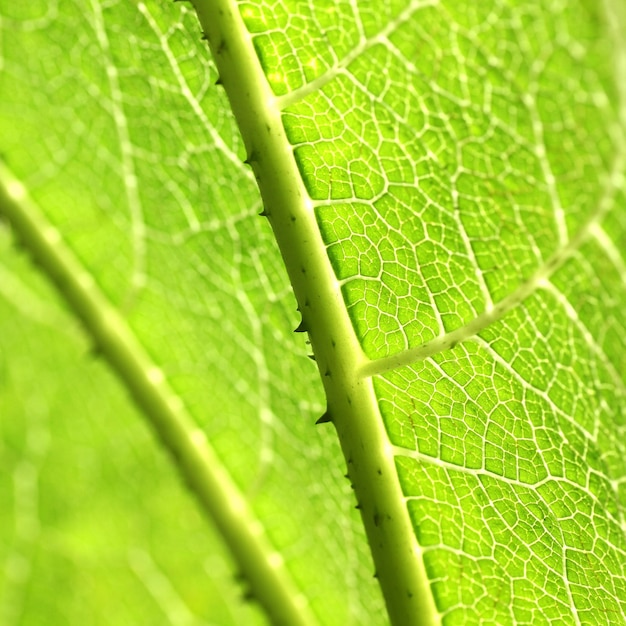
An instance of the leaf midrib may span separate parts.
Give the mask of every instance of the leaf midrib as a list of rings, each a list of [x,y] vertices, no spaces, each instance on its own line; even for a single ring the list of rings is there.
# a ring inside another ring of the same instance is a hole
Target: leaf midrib
[[[96,351],[107,362],[130,393],[163,445],[170,453],[181,476],[191,489],[206,513],[216,526],[235,559],[252,592],[275,623],[299,626],[311,626],[317,623],[293,582],[282,560],[259,529],[264,528],[253,515],[240,491],[210,445],[204,432],[188,413],[183,401],[169,386],[162,371],[154,364],[124,319],[101,292],[94,278],[81,264],[63,240],[62,235],[45,217],[29,197],[26,190],[7,168],[2,166],[0,170],[0,216],[6,217],[24,248],[36,262],[82,324]]]
[[[193,0],[198,15],[236,119],[247,151],[247,162],[254,171],[264,203],[264,215],[269,219],[285,263],[314,352],[326,392],[329,417],[336,427],[362,517],[391,622],[403,626],[439,623],[440,619],[426,573],[421,547],[417,543],[395,467],[395,460],[378,406],[371,378],[360,376],[359,370],[363,363],[363,352],[355,334],[315,218],[314,205],[307,192],[282,124],[281,111],[268,83],[236,3],[231,0]]]

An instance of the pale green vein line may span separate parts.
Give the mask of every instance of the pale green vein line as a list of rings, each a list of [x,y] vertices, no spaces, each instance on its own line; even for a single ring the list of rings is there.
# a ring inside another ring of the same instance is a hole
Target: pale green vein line
[[[272,370],[266,359],[265,353],[263,349],[265,341],[262,323],[246,290],[238,290],[236,296],[240,305],[245,312],[250,324],[250,331],[253,338],[247,351],[256,372],[257,399],[255,403],[258,419],[259,432],[258,449],[258,462],[255,479],[248,493],[253,494],[264,481],[274,459],[274,432],[276,419],[271,407],[270,377]],[[243,278],[239,277],[236,284],[244,284]]]
[[[138,190],[138,183],[135,169],[133,152],[126,115],[124,109],[122,91],[120,87],[117,68],[112,61],[112,53],[104,22],[102,3],[95,0],[90,0],[94,18],[93,28],[104,58],[107,78],[111,97],[111,112],[117,133],[120,151],[122,179],[131,220],[133,251],[133,268],[131,282],[133,290],[144,286],[145,279],[145,225],[141,201]]]
[[[591,228],[591,236],[595,238],[617,271],[621,279],[622,284],[626,285],[626,263],[624,255],[625,251],[618,250],[614,242],[609,236],[604,228],[598,224],[594,224]]]
[[[511,363],[506,360],[486,341],[478,337],[472,339],[489,353],[492,359],[499,364],[504,370],[510,374],[513,378],[523,389],[531,392],[541,398],[554,414],[558,416],[569,424],[586,441],[590,448],[594,448],[598,446],[598,432],[590,432],[579,423],[570,415],[557,406],[550,397],[548,392],[538,388],[527,381],[512,367]],[[603,478],[607,479],[612,486],[613,490],[613,494],[616,502],[620,500],[618,486],[611,476],[607,474],[602,474]],[[617,442],[618,450],[623,452],[624,446],[621,441],[619,433],[616,440]],[[626,396],[622,393],[618,400],[618,404],[626,402]],[[616,521],[623,527],[625,522],[621,520]],[[536,427],[531,425],[533,432],[536,433]],[[609,516],[614,519],[612,513],[608,512]],[[620,519],[624,515],[619,512]],[[603,507],[602,503],[598,503],[599,506]],[[619,388],[623,389],[623,383]],[[596,420],[599,419],[596,415]]]
[[[493,308],[488,309],[464,326],[416,347],[397,354],[367,362],[360,368],[360,374],[365,377],[379,374],[420,361],[439,352],[452,348],[458,343],[476,335],[483,329],[502,318],[510,311],[531,295],[557,271],[567,259],[574,255],[586,240],[596,233],[594,225],[600,223],[606,214],[613,206],[617,191],[622,189],[625,183],[622,171],[626,161],[624,154],[617,154],[612,170],[607,177],[604,192],[590,218],[569,242],[559,249],[526,281],[516,290],[501,300]]]
[[[527,483],[506,477],[484,469],[468,468],[444,461],[439,458],[429,456],[414,450],[410,450],[395,446],[394,450],[397,455],[417,460],[421,463],[440,467],[450,474],[458,473],[467,474],[477,479],[482,475],[497,479],[508,485],[534,493],[543,503],[548,510],[554,511],[554,504],[546,501],[539,490],[542,485],[549,484],[557,484],[566,485],[571,489],[584,492],[593,502],[595,506],[602,509],[606,508],[606,503],[600,500],[586,488],[564,476],[547,476],[543,479],[534,483]],[[568,570],[567,561],[567,551],[573,547],[562,536],[562,566],[560,572],[556,572],[562,580],[569,599],[571,611],[576,623],[579,624],[579,608],[575,602],[570,589],[572,583],[567,574]],[[625,551],[613,542],[609,542],[614,550],[623,555]],[[609,514],[610,519],[616,524],[621,526],[621,521],[616,519],[613,515]],[[489,497],[485,493],[485,499],[489,501]],[[509,521],[503,520],[507,526]],[[437,549],[436,545],[430,549]],[[409,496],[406,500],[412,500]]]
[[[544,499],[540,494],[539,488],[545,485],[556,484],[565,485],[572,490],[584,492],[598,509],[606,507],[606,503],[584,486],[564,476],[547,475],[543,478],[533,483],[525,482],[515,478],[508,477],[486,469],[484,466],[480,468],[472,467],[467,467],[443,460],[439,457],[435,457],[421,453],[417,450],[412,450],[398,446],[393,446],[393,451],[396,456],[408,458],[418,461],[423,464],[443,469],[450,474],[464,474],[478,479],[482,476],[497,480],[509,486],[531,491],[539,496],[549,510],[554,505]],[[620,528],[624,523],[611,512],[607,510],[607,517]],[[626,557],[626,551],[617,543],[611,542],[612,548]],[[615,502],[619,502],[619,494],[614,489]],[[405,496],[406,501],[419,498],[412,496]],[[607,479],[605,475],[596,472],[602,479]]]
[[[570,424],[573,429],[580,433],[581,437],[590,442],[594,447],[598,444],[597,436],[587,430],[569,414],[554,403],[546,390],[541,389],[530,383],[518,372],[514,368],[509,361],[505,360],[488,342],[479,337],[475,337],[471,340],[483,348],[490,354],[492,359],[496,362],[519,384],[522,389],[529,391],[541,398],[554,414]],[[535,431],[534,425],[532,430]]]
[[[475,337],[470,340],[475,343],[488,352],[495,363],[499,364],[524,391],[528,391],[540,398],[552,412],[563,420],[570,424],[571,427],[580,434],[581,438],[594,448],[598,443],[597,435],[588,431],[569,414],[556,405],[549,395],[548,391],[542,389],[530,383],[512,367],[511,363],[505,359],[492,347],[490,343],[479,337]],[[433,361],[432,365],[440,374],[442,378],[447,378],[453,386],[457,389],[459,393],[467,396],[467,392],[464,386],[448,376],[438,363]],[[537,428],[534,424],[530,424],[531,429],[536,436]]]
[[[178,396],[171,390],[161,370],[151,361],[123,318],[100,291],[92,276],[83,268],[63,241],[60,234],[46,219],[28,197],[24,188],[6,168],[0,168],[0,214],[9,220],[17,236],[59,291],[66,302],[80,320],[97,349],[126,387],[165,447],[171,454],[182,477],[188,484],[209,517],[214,522],[259,601],[267,605],[276,622],[297,626],[312,623],[301,616],[306,613],[306,601],[292,585],[281,558],[272,548],[263,534],[261,524],[255,519],[238,489],[209,444],[203,431],[197,427]]]
[[[619,97],[619,116],[621,123],[619,127],[615,129],[619,136],[623,145],[624,140],[623,129],[626,125],[626,45],[624,37],[624,33],[626,29],[626,6],[622,0],[604,0],[604,7],[607,19],[606,18],[607,25],[613,41],[614,57],[613,56],[614,65],[615,83]]]
[[[357,371],[363,357],[322,239],[309,198],[283,127],[281,113],[256,55],[251,36],[246,29],[235,0],[193,0],[247,149],[249,161],[257,178],[265,208],[286,265],[311,341],[326,391],[329,413],[336,428],[352,481],[391,621],[399,626],[433,625],[440,623],[419,547],[405,506],[386,432],[380,416],[371,380],[359,379]]]
[[[225,142],[213,124],[209,120],[198,99],[194,96],[169,44],[167,37],[163,32],[149,11],[145,3],[139,2],[137,6],[139,12],[143,15],[151,29],[155,33],[170,67],[172,74],[176,79],[181,93],[194,113],[201,122],[204,129],[209,135],[214,146],[230,161],[233,166],[249,179],[253,180],[252,172],[243,168],[241,161],[232,149]]]
[[[566,258],[563,253],[550,261],[538,272],[515,291],[503,299],[491,309],[487,310],[466,325],[414,348],[405,351],[401,353],[370,361],[363,365],[360,372],[362,376],[372,376],[384,373],[425,359],[437,353],[454,347],[459,343],[472,337],[488,326],[500,319],[527,297],[535,292],[545,277],[551,273],[547,268],[556,269]]]
[[[172,626],[201,626],[201,620],[193,614],[168,577],[160,570],[158,566],[148,553],[142,550],[134,549],[128,555],[128,561],[131,568],[169,621]]]
[[[59,19],[59,0],[52,2],[47,2],[42,5],[46,13],[39,14],[35,17],[24,18],[22,17],[15,18],[4,16],[0,21],[3,25],[2,28],[8,31],[33,32],[43,30],[51,24]],[[0,69],[2,66],[2,61],[4,61],[4,53],[0,57]]]
[[[621,373],[616,369],[615,365],[607,355],[605,350],[598,342],[579,315],[576,309],[569,300],[567,296],[550,281],[546,281],[542,286],[543,289],[552,294],[583,338],[587,346],[604,366],[612,381],[616,390],[620,391],[622,396],[626,398],[626,387]]]
[[[12,544],[6,552],[3,587],[0,597],[0,623],[4,626],[19,626],[22,622],[23,616],[27,605],[41,538],[40,507],[40,479],[49,449],[51,439],[47,421],[48,416],[42,404],[37,397],[25,401],[24,411],[27,435],[22,456],[13,473],[13,506],[15,521],[15,531]]]
[[[539,113],[536,93],[524,93],[521,99],[530,116],[532,132],[534,139],[534,153],[538,160],[540,165],[554,217],[554,222],[557,230],[560,246],[566,246],[568,241],[568,233],[565,215],[565,211],[560,198],[558,189],[557,180],[553,172],[549,156],[546,150],[546,144],[544,136],[544,127]],[[532,83],[536,89],[538,89],[539,81]]]
[[[4,266],[0,265],[0,296],[4,298],[8,304],[14,308],[17,313],[23,317],[71,336],[75,336],[78,329],[66,324],[66,318],[56,309],[41,298],[15,275]]]
[[[439,4],[438,0],[426,1],[414,0],[396,18],[392,20],[376,35],[363,40],[348,54],[337,62],[335,66],[303,86],[287,94],[276,98],[276,106],[281,110],[303,99],[311,93],[321,89],[328,83],[344,71],[358,57],[374,46],[379,44],[386,45],[391,34],[400,26],[409,20],[415,12],[423,8],[435,6]]]

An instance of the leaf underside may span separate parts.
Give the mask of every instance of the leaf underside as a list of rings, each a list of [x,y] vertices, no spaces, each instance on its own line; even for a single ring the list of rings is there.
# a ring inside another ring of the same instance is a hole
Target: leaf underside
[[[615,623],[625,620],[624,462],[626,238],[624,205],[626,45],[623,16],[617,3],[446,3],[412,2],[400,7],[340,4],[309,14],[298,5],[306,31],[290,12],[244,2],[241,10],[282,110],[284,125],[309,194],[349,314],[368,363],[408,509],[439,610],[447,623]]]
[[[352,327],[362,351],[361,379],[371,386],[418,549],[436,609],[425,621],[453,624],[613,624],[626,622],[625,498],[626,308],[626,35],[624,13],[618,2],[546,2],[366,2],[239,4],[239,10],[271,88]],[[41,229],[51,224],[141,345],[208,440],[292,582],[314,624],[385,623],[384,610],[332,430],[311,427],[325,405],[314,363],[306,358],[306,338],[290,333],[298,324],[295,304],[271,231],[257,215],[262,209],[244,150],[193,13],[186,7],[94,2],[89,5],[3,4],[0,124],[5,162],[41,211]],[[257,623],[261,614],[232,600],[236,590],[219,575],[230,567],[217,538],[204,535],[198,516],[138,427],[135,410],[87,348],[70,316],[3,236],[0,282],[0,411],[4,476],[0,481],[0,557],[5,564],[0,610],[15,623],[41,623],[54,604],[58,622],[123,623],[152,610],[154,623]],[[82,585],[87,602],[54,599],[96,568],[103,571]],[[112,593],[125,600],[110,613]]]

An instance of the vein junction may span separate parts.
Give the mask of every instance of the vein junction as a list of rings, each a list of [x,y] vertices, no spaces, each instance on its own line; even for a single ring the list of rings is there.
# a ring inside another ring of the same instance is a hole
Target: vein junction
[[[568,259],[575,255],[583,243],[591,237],[600,237],[606,243],[600,223],[612,206],[616,193],[623,187],[624,181],[621,172],[624,165],[624,158],[620,155],[615,162],[613,173],[606,186],[605,191],[592,216],[583,228],[538,269],[533,276],[512,293],[464,326],[421,345],[398,354],[368,361],[361,366],[360,372],[361,376],[372,376],[420,361],[432,355],[454,347],[459,343],[476,335],[482,330],[503,317],[540,288],[549,288],[549,279],[563,264]]]

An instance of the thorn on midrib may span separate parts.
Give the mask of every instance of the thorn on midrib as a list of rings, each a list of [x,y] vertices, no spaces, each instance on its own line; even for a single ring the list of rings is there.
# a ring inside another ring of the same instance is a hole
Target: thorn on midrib
[[[248,154],[244,160],[243,163],[247,165],[251,165],[259,160],[257,151],[253,148]]]
[[[332,418],[328,410],[321,416],[321,417],[316,420],[315,424],[317,425],[325,423],[332,422]]]
[[[300,323],[296,329],[294,329],[294,332],[299,333],[308,332],[308,328],[304,321],[304,319],[302,319]]]

